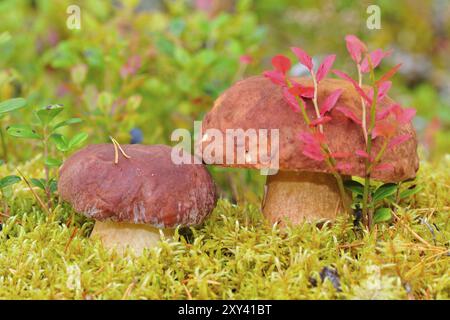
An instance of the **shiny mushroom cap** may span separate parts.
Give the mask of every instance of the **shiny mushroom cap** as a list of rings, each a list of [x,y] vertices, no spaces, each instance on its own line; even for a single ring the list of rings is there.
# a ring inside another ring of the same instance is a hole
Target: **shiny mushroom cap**
[[[128,159],[121,157],[116,165],[114,161],[115,150],[112,144],[100,144],[88,146],[77,152],[67,159],[61,169],[58,190],[62,198],[72,204],[76,211],[99,221],[109,221],[151,225],[160,228],[171,228],[179,225],[184,226],[200,224],[215,206],[216,200],[214,183],[205,167],[200,164],[174,164],[171,159],[171,148],[164,145],[122,145],[123,150],[131,157]]]

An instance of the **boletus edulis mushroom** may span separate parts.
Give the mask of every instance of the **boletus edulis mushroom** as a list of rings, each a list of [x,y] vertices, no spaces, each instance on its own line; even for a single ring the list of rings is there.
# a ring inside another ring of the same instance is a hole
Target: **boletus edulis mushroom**
[[[325,163],[313,160],[302,153],[302,144],[298,136],[300,132],[307,131],[307,126],[301,116],[290,108],[283,95],[282,89],[263,76],[254,76],[238,82],[219,96],[210,112],[206,115],[202,124],[202,146],[204,151],[211,142],[208,136],[208,129],[217,129],[225,135],[228,130],[244,129],[255,129],[258,134],[260,129],[279,129],[278,154],[279,159],[278,172],[267,177],[262,207],[264,215],[272,222],[288,220],[295,224],[303,220],[317,221],[323,219],[334,219],[337,213],[342,210],[341,199],[336,180]],[[332,151],[354,154],[356,150],[365,150],[365,141],[361,128],[337,110],[336,106],[344,106],[359,117],[361,113],[361,98],[350,82],[337,79],[323,79],[318,88],[318,98],[319,106],[334,90],[343,89],[342,93],[330,115],[332,120],[324,125],[324,133]],[[410,135],[412,139],[385,153],[381,161],[392,165],[393,169],[389,171],[373,171],[372,179],[387,182],[397,182],[415,177],[419,164],[415,131],[411,123],[398,125],[396,135]],[[224,148],[216,148],[214,153],[202,153],[205,163],[225,166],[258,169],[264,168],[266,164],[261,162],[261,155],[257,149],[257,159],[249,159],[244,163],[227,163],[225,151],[231,147],[225,145],[229,140],[223,139]],[[341,168],[338,173],[344,178],[352,176],[364,177],[364,161],[356,156],[348,158],[351,169]],[[383,110],[395,102],[387,96],[378,103],[378,110]],[[310,100],[305,99],[307,112],[311,119],[315,119],[314,109]],[[301,86],[312,87],[312,82],[308,79],[295,79]],[[379,139],[374,139],[373,146],[374,154],[382,147]],[[245,149],[249,156],[253,153],[251,147],[246,139]],[[237,144],[231,148],[237,152],[238,142],[233,141]],[[396,121],[390,115],[386,121]],[[268,149],[274,148],[270,139]]]
[[[123,145],[122,149],[129,158],[124,157],[120,154],[117,162],[117,149],[111,144],[89,145],[66,160],[60,171],[58,190],[61,197],[72,205],[76,211],[96,220],[91,236],[100,238],[106,247],[115,248],[121,253],[127,246],[139,254],[146,248],[154,246],[160,239],[160,230],[167,235],[171,235],[175,227],[196,225],[200,224],[215,207],[216,199],[214,182],[205,167],[200,164],[174,164],[171,160],[171,148],[164,145]]]

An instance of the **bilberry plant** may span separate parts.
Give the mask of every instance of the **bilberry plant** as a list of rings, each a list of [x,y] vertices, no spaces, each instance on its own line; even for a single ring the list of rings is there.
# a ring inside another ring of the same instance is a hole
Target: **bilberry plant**
[[[47,198],[47,202],[49,206],[52,193],[56,192],[57,184],[56,179],[50,176],[50,169],[61,165],[68,152],[72,151],[83,143],[87,139],[88,135],[84,132],[80,132],[76,134],[70,139],[59,132],[60,129],[69,125],[80,123],[82,120],[78,118],[71,118],[60,121],[55,121],[58,115],[63,111],[64,107],[60,105],[49,105],[49,106],[35,110],[34,115],[37,120],[34,124],[30,125],[26,124],[20,124],[12,125],[7,128],[7,132],[12,136],[27,139],[40,140],[43,152],[45,178],[31,178],[30,180],[33,185],[45,191]],[[54,151],[59,151],[59,155],[53,156]]]
[[[326,56],[315,72],[313,60],[303,49],[296,47],[290,48],[300,63],[308,69],[313,87],[303,86],[287,75],[292,65],[290,59],[282,55],[275,56],[272,60],[273,70],[264,72],[264,75],[281,88],[288,104],[294,112],[300,113],[308,127],[307,131],[299,133],[299,138],[303,144],[303,154],[315,161],[324,162],[336,179],[338,185],[345,210],[350,213],[350,204],[346,202],[346,196],[345,189],[352,191],[356,196],[357,207],[361,207],[363,223],[370,229],[373,224],[390,220],[391,213],[389,208],[382,206],[385,200],[394,201],[413,194],[419,189],[409,189],[401,193],[397,184],[390,183],[384,184],[376,188],[372,184],[371,177],[373,172],[377,170],[393,170],[392,164],[381,162],[386,151],[393,149],[410,139],[410,135],[395,135],[398,126],[409,123],[415,115],[415,110],[411,108],[403,108],[398,104],[393,104],[387,108],[380,109],[378,104],[387,94],[392,85],[391,79],[401,66],[397,65],[379,78],[375,76],[375,70],[380,64],[383,58],[389,56],[392,52],[379,49],[369,52],[366,45],[354,35],[347,35],[346,40],[346,45],[351,58],[356,65],[358,77],[356,81],[343,71],[331,70],[336,57],[332,55]],[[360,127],[364,138],[365,146],[364,150],[355,150],[354,154],[345,153],[338,150],[331,150],[324,132],[327,123],[332,120],[330,112],[334,107],[340,112]],[[338,88],[328,96],[320,106],[318,102],[318,90],[320,83],[330,71],[339,77],[351,83],[360,97],[362,114],[359,118],[354,112],[344,106],[335,106],[343,90]],[[351,169],[351,164],[344,161],[350,157],[360,157],[364,163],[364,183],[351,180],[344,181],[339,171]],[[311,118],[306,111],[305,99],[311,99],[314,110],[315,117]],[[375,153],[372,147],[374,139],[381,139],[382,147]],[[391,114],[397,121],[385,121]],[[365,74],[369,79],[369,84],[364,86]]]

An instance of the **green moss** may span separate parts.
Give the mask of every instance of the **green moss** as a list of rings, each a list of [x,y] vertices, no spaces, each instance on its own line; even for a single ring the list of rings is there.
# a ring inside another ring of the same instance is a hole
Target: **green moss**
[[[355,234],[351,223],[342,217],[334,225],[325,225],[320,229],[309,223],[283,229],[265,223],[257,206],[251,204],[237,207],[224,200],[219,201],[217,208],[203,226],[189,232],[181,229],[175,240],[163,240],[159,248],[147,251],[142,257],[135,257],[129,253],[122,257],[105,250],[99,242],[88,238],[93,223],[76,214],[66,204],[59,204],[50,218],[46,216],[35,203],[32,195],[23,183],[14,187],[13,197],[9,200],[13,215],[4,225],[0,237],[0,298],[77,299],[221,299],[356,299],[360,298],[401,299],[450,299],[449,250],[450,158],[446,157],[437,167],[423,163],[417,180],[425,188],[407,203],[402,204],[397,213],[401,220],[391,224],[380,225],[374,233]],[[342,291],[338,292],[329,280],[321,281],[319,274],[324,266],[335,268],[339,275]],[[36,174],[38,169],[33,161],[20,168],[23,172]]]

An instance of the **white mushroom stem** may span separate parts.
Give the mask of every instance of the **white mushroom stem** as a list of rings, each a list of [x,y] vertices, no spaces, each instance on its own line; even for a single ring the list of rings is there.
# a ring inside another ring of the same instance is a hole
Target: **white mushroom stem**
[[[262,206],[263,213],[266,217],[272,223],[278,222],[283,223],[289,222],[296,224],[305,221],[334,220],[338,212],[343,212],[343,207],[336,179],[333,175],[324,173],[300,172],[280,171],[276,175],[268,176],[265,187],[265,194]]]
[[[114,249],[121,253],[125,251],[127,247],[134,251],[138,255],[142,254],[144,248],[151,248],[157,246],[157,245],[161,238],[160,230],[167,237],[172,237],[174,233],[174,229],[160,229],[147,225],[107,221],[103,222],[97,220],[90,237],[100,239],[105,247],[109,249]]]

